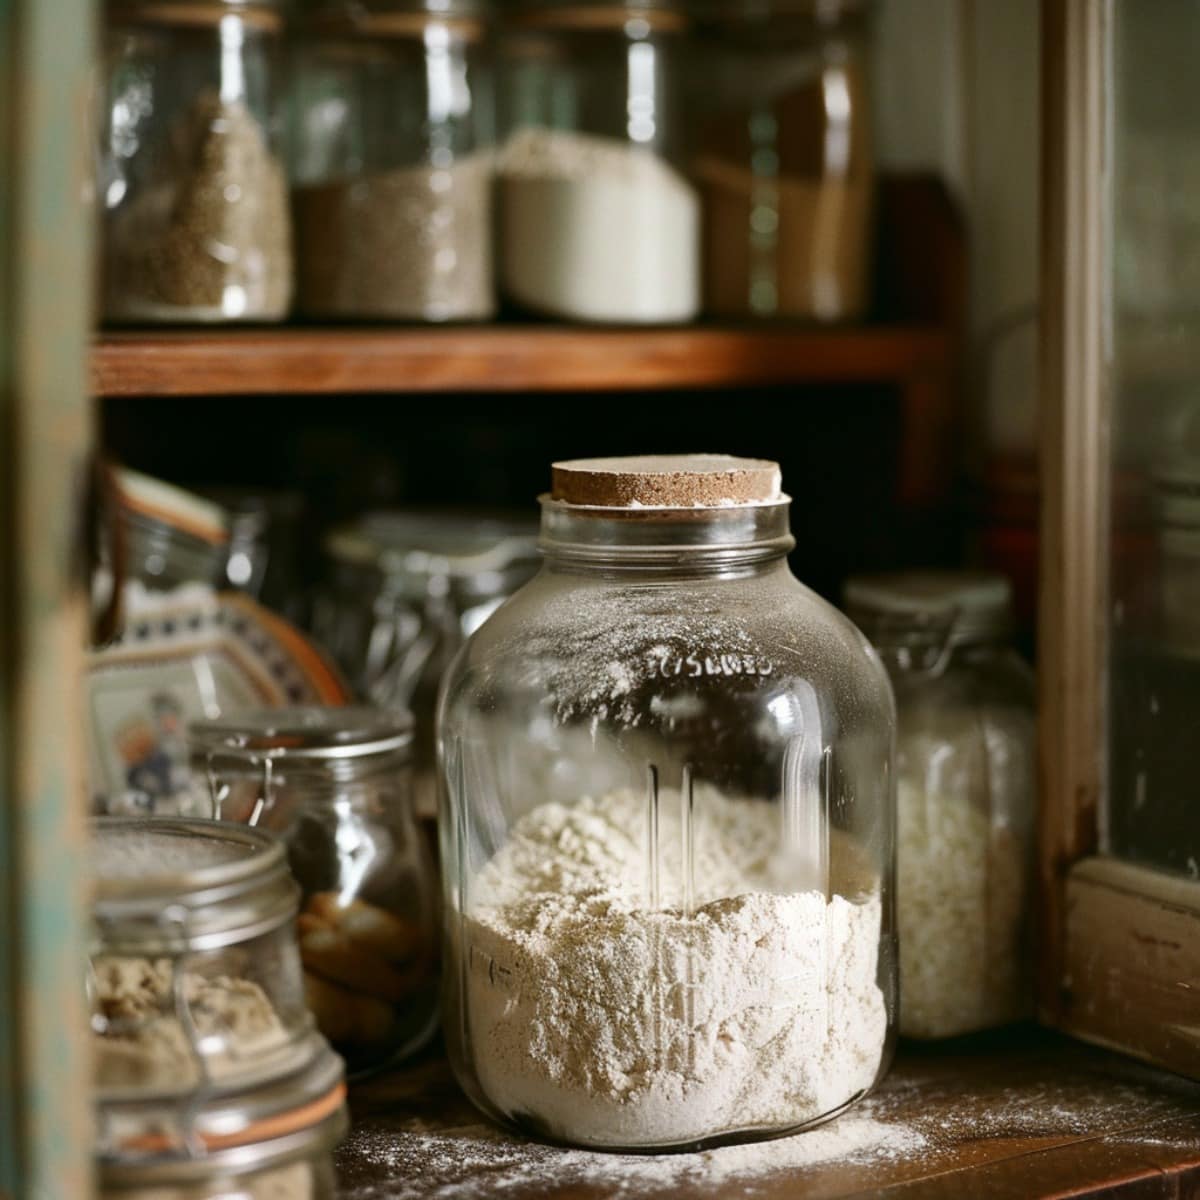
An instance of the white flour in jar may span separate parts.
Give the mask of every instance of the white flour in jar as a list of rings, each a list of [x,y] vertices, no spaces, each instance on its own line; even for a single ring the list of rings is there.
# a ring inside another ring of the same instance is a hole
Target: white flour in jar
[[[700,300],[700,209],[698,193],[684,175],[652,150],[620,140],[533,127],[514,133],[499,155],[500,269],[505,290],[517,303],[546,315],[597,321],[682,322],[696,317]]]
[[[658,905],[650,902],[645,800],[623,790],[569,806],[545,803],[517,822],[504,845],[468,887],[466,1018],[480,1084],[493,1105],[552,1136],[583,1145],[636,1147],[681,1144],[729,1131],[794,1127],[831,1113],[872,1086],[879,1071],[887,1036],[886,1002],[877,982],[881,913],[879,895],[847,841],[836,837],[831,852],[836,894],[828,902],[820,892],[785,892],[789,864],[780,860],[780,810],[762,801],[734,801],[711,792],[699,797],[693,835],[695,867],[691,917],[685,911],[678,798],[667,793],[659,815]]]

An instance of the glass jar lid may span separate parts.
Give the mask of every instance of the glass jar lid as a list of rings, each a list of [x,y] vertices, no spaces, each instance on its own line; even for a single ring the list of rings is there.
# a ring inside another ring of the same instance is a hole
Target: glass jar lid
[[[361,706],[335,707],[307,707],[253,710],[232,716],[196,722],[189,725],[189,737],[194,753],[256,762],[271,759],[277,762],[323,764],[341,763],[386,757],[408,759],[413,733],[413,720],[408,711]]]
[[[424,513],[380,510],[334,531],[326,538],[325,549],[338,565],[379,571],[392,593],[409,598],[422,598],[441,585],[472,601],[505,596],[534,573],[539,563],[536,532],[531,522],[456,513]]]
[[[220,814],[227,803],[229,788],[223,776],[251,771],[261,776],[261,793],[246,819],[252,827],[277,799],[276,788],[288,779],[305,780],[313,787],[350,783],[405,767],[412,759],[413,719],[405,709],[360,707],[323,708],[314,706],[247,711],[231,717],[195,722],[189,726],[190,764],[195,779],[207,781],[214,814]]]
[[[257,936],[290,920],[297,910],[299,892],[289,873],[282,844],[266,832],[224,822],[199,819],[100,817],[92,823],[92,859],[94,878],[92,913],[101,952],[118,954],[169,954],[218,948]]]
[[[844,595],[848,614],[873,641],[899,636],[924,634],[944,640],[948,645],[963,645],[1003,637],[1010,631],[1012,616],[1011,584],[1004,576],[990,572],[962,570],[916,570],[851,577],[845,584]]]

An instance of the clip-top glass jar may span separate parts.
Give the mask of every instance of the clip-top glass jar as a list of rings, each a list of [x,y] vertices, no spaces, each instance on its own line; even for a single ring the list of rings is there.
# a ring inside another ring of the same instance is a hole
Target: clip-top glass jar
[[[92,864],[96,880],[88,987],[91,1006],[97,1156],[113,1167],[194,1157],[199,1149],[274,1137],[265,1118],[293,1111],[299,1126],[311,1122],[315,1112],[335,1117],[342,1105],[342,1064],[315,1029],[305,1002],[294,930],[298,891],[288,872],[282,845],[263,832],[215,821],[105,817],[94,822]]]
[[[806,318],[825,321],[859,319],[868,308],[874,173],[868,85],[867,0],[712,0],[700,7],[704,71],[697,72],[698,141],[693,166],[704,200],[705,311],[723,317]]]
[[[718,456],[668,456],[557,463],[552,494],[542,499],[543,569],[472,635],[445,679],[439,714],[439,745],[446,797],[441,817],[444,930],[444,1028],[453,1067],[469,1096],[486,1113],[515,1128],[581,1146],[643,1150],[694,1147],[784,1134],[820,1122],[866,1094],[885,1070],[890,1056],[894,974],[891,913],[893,704],[886,673],[861,633],[789,573],[788,503],[775,464]]]
[[[346,1058],[351,1070],[375,1069],[415,1051],[430,1037],[437,1018],[432,866],[427,843],[417,830],[412,808],[410,758],[413,729],[409,715],[368,708],[311,708],[249,711],[225,719],[197,722],[189,727],[193,778],[218,815],[248,822],[278,834],[286,842],[290,867],[303,892],[297,926],[306,997],[322,1031]]]
[[[700,202],[685,172],[682,73],[686,63],[686,18],[679,0],[523,0],[507,16],[501,54],[499,106],[502,143],[498,158],[498,250],[501,287],[508,299],[523,308],[552,317],[596,321],[654,323],[686,322],[697,315],[700,299]]]
[[[294,165],[299,307],[306,315],[442,321],[487,319],[495,311],[492,278],[491,142],[493,121],[485,58],[486,11],[482,0],[311,0],[295,58],[296,140]]]
[[[314,600],[312,629],[319,642],[329,650],[363,698],[383,707],[411,710],[414,720],[415,805],[418,816],[432,820],[436,813],[434,713],[440,679],[464,640],[538,567],[535,523],[446,512],[380,511],[333,531],[325,541],[330,577]]]
[[[901,1033],[915,1037],[934,1038],[962,1034],[1019,1019],[1030,1014],[1028,919],[1035,795],[1034,688],[1031,670],[1008,645],[1012,624],[1010,586],[1003,577],[982,572],[923,571],[852,578],[845,588],[847,610],[877,646],[891,674],[897,698],[897,924],[900,941]]]
[[[279,86],[281,15],[278,0],[109,0],[100,102],[98,197],[103,216],[103,318],[120,322],[206,322],[279,320],[287,314],[292,292],[291,232],[285,166],[281,150],[283,97]]]

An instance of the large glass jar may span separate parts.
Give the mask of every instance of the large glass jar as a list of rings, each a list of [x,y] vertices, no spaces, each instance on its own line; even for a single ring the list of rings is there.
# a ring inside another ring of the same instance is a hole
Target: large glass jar
[[[299,308],[315,317],[360,317],[435,321],[485,319],[494,313],[492,274],[491,142],[493,121],[486,69],[484,0],[311,0],[295,60],[294,89],[297,113],[294,202],[297,230]]]
[[[433,880],[428,846],[415,827],[411,792],[411,719],[405,714],[372,709],[313,707],[240,713],[230,718],[194,723],[189,729],[193,777],[217,814],[276,832],[285,842],[292,873],[303,891],[297,927],[306,998],[322,1031],[357,1071],[378,1068],[417,1050],[431,1035],[437,1017]]]
[[[1002,576],[969,572],[910,572],[850,579],[845,592],[848,611],[875,643],[891,673],[897,700],[897,925],[900,941],[901,1033],[929,1039],[961,1034],[1016,1020],[1031,1013],[1028,928],[1035,793],[1033,673],[1008,644],[1012,621],[1009,583]]]
[[[874,171],[870,126],[866,0],[745,0],[730,4],[715,0],[703,8],[703,70],[697,72],[698,140],[692,165],[703,194],[705,311],[723,317],[789,317],[833,321],[860,318],[868,308]]]
[[[688,321],[698,313],[700,298],[700,206],[698,194],[686,175],[682,94],[686,25],[682,5],[665,0],[646,0],[625,4],[594,0],[525,0],[510,11],[502,44],[500,114],[503,140],[498,159],[499,269],[502,292],[516,305],[543,315],[593,321],[659,323]]]
[[[109,0],[99,92],[98,200],[102,214],[102,317],[117,322],[275,321],[287,315],[292,293],[291,235],[285,166],[281,151],[283,98],[279,78],[282,19],[277,0]]]
[[[265,833],[218,821],[103,817],[94,824],[91,863],[96,881],[88,984],[98,1156],[114,1162],[131,1162],[152,1153],[188,1155],[200,1141],[239,1134],[243,1126],[222,1115],[231,1097],[256,1092],[274,1097],[300,1080],[324,1099],[329,1114],[340,1108],[342,1064],[315,1030],[306,1006],[294,928],[298,890],[289,875],[282,845]]]
[[[543,569],[472,635],[445,679],[439,713],[444,939],[444,1027],[451,1060],[466,1094],[489,1115],[521,1131],[590,1147],[645,1150],[703,1146],[793,1132],[829,1117],[869,1092],[890,1061],[894,974],[891,904],[893,702],[885,671],[861,633],[790,574],[785,556],[793,544],[776,464],[721,456],[671,456],[557,463],[552,494],[542,498]]]
[[[534,523],[445,512],[375,512],[333,531],[324,542],[330,573],[313,604],[312,627],[319,642],[328,648],[362,697],[383,707],[408,709],[414,716],[415,805],[418,816],[432,820],[436,812],[436,785],[434,765],[434,713],[441,677],[464,640],[519,586],[533,574],[539,562]]]

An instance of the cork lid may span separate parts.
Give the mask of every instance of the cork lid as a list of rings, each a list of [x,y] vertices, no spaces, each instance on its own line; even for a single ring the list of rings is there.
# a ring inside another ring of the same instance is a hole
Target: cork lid
[[[693,508],[726,507],[782,501],[780,469],[777,462],[715,454],[690,454],[686,455],[653,455],[569,460],[552,464],[552,499],[574,505],[616,508]]]

